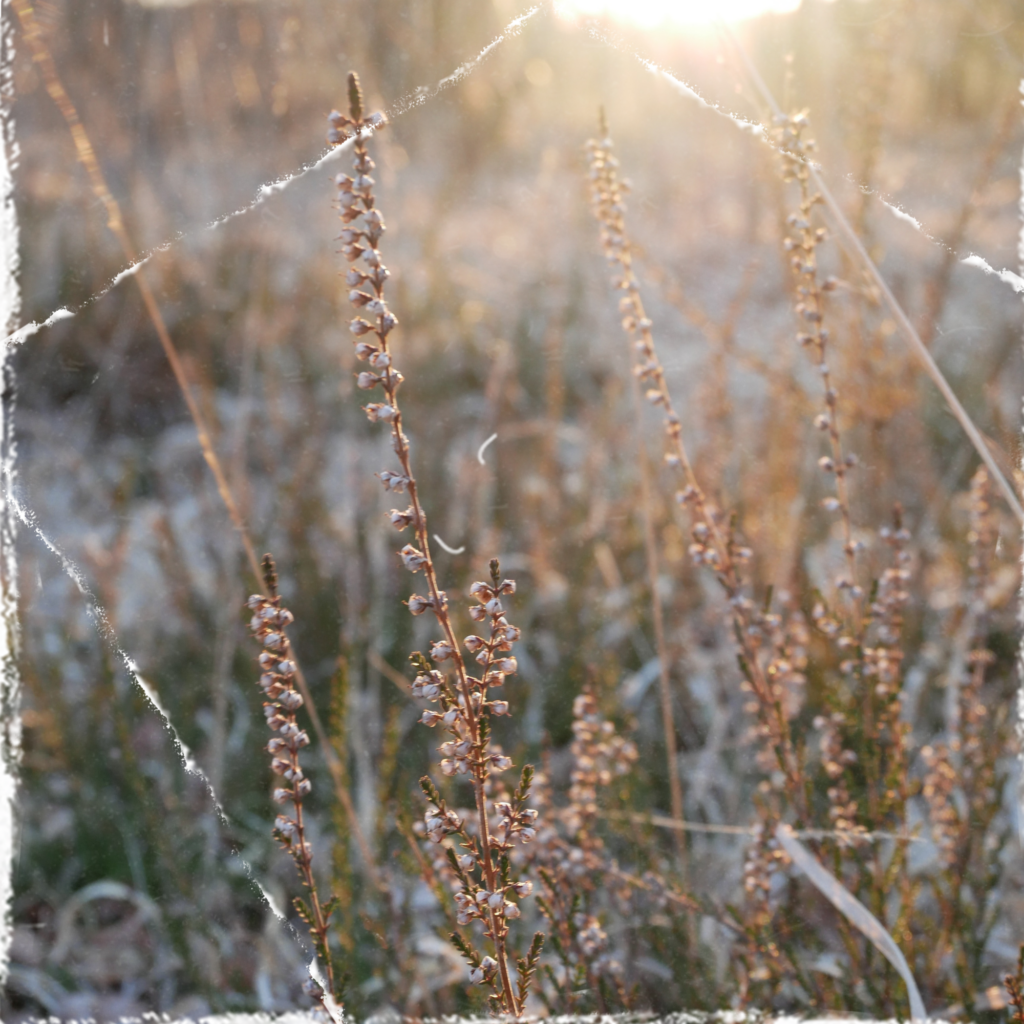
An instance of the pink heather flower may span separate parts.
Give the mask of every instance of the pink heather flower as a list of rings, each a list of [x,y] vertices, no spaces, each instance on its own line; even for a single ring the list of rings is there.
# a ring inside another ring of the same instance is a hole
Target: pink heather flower
[[[432,659],[437,662],[442,662],[451,658],[454,653],[453,648],[448,644],[444,642],[435,642],[431,649],[430,655]]]
[[[407,545],[399,552],[405,566],[408,570],[415,573],[421,569],[427,562],[427,558],[417,549],[411,545]]]

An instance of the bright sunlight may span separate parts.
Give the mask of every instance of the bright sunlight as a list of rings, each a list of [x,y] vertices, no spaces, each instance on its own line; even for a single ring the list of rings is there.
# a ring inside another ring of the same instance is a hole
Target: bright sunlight
[[[714,0],[710,3],[705,0],[556,0],[556,10],[560,15],[570,18],[582,16],[604,15],[645,28],[673,25],[707,25],[717,20],[738,21],[769,13],[787,13],[799,8],[800,0]]]

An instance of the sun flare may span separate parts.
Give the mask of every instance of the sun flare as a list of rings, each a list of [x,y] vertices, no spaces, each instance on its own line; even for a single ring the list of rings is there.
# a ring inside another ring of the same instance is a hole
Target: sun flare
[[[587,16],[606,16],[618,21],[631,23],[642,28],[706,25],[719,20],[733,22],[752,18],[769,13],[786,13],[796,10],[802,0],[698,0],[557,0],[556,9],[563,17],[572,18]]]

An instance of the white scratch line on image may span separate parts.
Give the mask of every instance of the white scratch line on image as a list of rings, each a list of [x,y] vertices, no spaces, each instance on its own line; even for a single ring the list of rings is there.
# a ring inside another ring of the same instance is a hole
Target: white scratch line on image
[[[268,907],[278,920],[283,922],[286,921],[286,916],[279,906],[274,898],[259,881],[254,878],[252,883],[258,888],[266,902]]]
[[[257,191],[255,198],[249,203],[217,218],[202,226],[189,232],[187,237],[207,231],[215,230],[225,224],[258,208],[272,196],[279,194],[311,172],[320,169],[354,147],[355,135],[344,142],[331,148],[316,160],[305,165],[292,174],[285,175],[272,182],[262,184]]]
[[[478,462],[482,465],[486,465],[484,457],[484,454],[489,445],[490,445],[498,438],[498,433],[494,433],[484,441],[479,448],[477,454]]]
[[[878,201],[882,203],[891,213],[899,219],[911,225],[920,232],[926,235],[930,241],[936,242],[923,230],[922,223],[897,205],[887,201],[878,196]]]
[[[107,613],[97,600],[76,563],[55,545],[38,524],[35,513],[23,507],[7,487],[3,496],[6,506],[13,510],[19,520],[32,531],[57,559],[86,602],[86,610],[101,637],[111,648],[124,665],[131,680],[136,684],[159,715],[176,746],[181,763],[185,770],[202,781],[210,798],[219,821],[223,826],[230,826],[231,822],[217,796],[208,776],[195,762],[188,747],[183,743],[167,712],[163,707],[153,687],[141,677],[134,661],[125,651],[111,625]],[[232,850],[232,855],[241,866],[248,880],[267,902],[268,907],[278,918],[286,923],[291,934],[300,945],[304,945],[296,929],[288,923],[282,912],[256,877],[253,867],[237,850]]]
[[[42,321],[26,325],[4,338],[4,348],[19,346],[30,337],[59,320],[72,317],[104,296],[125,278],[135,273],[158,252],[165,252],[177,244],[203,233],[214,230],[235,219],[255,210],[273,196],[281,193],[295,182],[335,160],[354,145],[354,136],[294,172],[261,185],[252,201],[201,226],[176,233],[173,238],[157,246],[138,261],[119,272],[107,286],[72,309],[62,308]],[[394,119],[432,99],[445,89],[463,79],[473,71],[502,43],[518,34],[523,24],[544,6],[539,4],[507,24],[505,29],[472,60],[464,63],[432,87],[422,86],[387,110],[388,119]]]
[[[436,542],[449,554],[456,555],[463,553],[466,549],[465,545],[458,548],[453,548],[450,546],[441,538],[435,533],[433,536]]]
[[[993,275],[1009,285],[1019,294],[1024,293],[1024,278],[1007,269],[997,270],[979,255],[973,253],[959,261],[963,264],[983,270],[986,274]]]
[[[46,320],[25,325],[4,338],[4,348],[9,350],[20,345],[30,337],[47,327],[61,320],[72,318],[104,297],[126,278],[135,274],[158,253],[167,252],[174,242],[166,242],[157,246],[136,262],[120,271],[100,290],[79,304],[73,309],[62,307],[50,315]],[[179,240],[184,236],[178,235],[175,241]]]
[[[74,317],[75,312],[65,307],[63,307],[51,313],[44,321],[27,324],[8,336],[4,340],[4,348],[7,350],[21,344],[29,337],[58,321]]]
[[[475,58],[462,64],[454,71],[443,78],[433,87],[421,86],[395,103],[387,112],[388,117],[399,116],[433,98],[446,88],[459,82],[478,67],[500,44],[517,35],[524,24],[546,5],[537,4],[526,12],[510,21],[499,35],[480,51]]]
[[[179,753],[185,770],[203,780],[208,781],[204,773],[195,761],[189,748],[181,738],[168,713],[162,704],[153,685],[142,677],[137,664],[125,655],[125,662],[129,670],[151,704],[164,720],[165,725],[170,733]]]
[[[768,142],[768,136],[764,126],[758,123],[744,118],[708,101],[692,87],[663,68],[651,61],[636,55],[637,60],[648,70],[669,82],[677,91],[697,101],[701,106],[726,118],[742,130],[747,132]]]
[[[117,286],[123,280],[128,277],[133,275],[144,266],[159,252],[165,252],[170,249],[172,242],[165,242],[157,247],[140,259],[134,264],[124,269],[114,276],[110,282],[103,291],[96,298],[101,297]]]
[[[768,134],[763,125],[747,119],[705,99],[697,90],[656,63],[627,48],[612,38],[592,21],[587,24],[587,32],[595,40],[603,43],[620,52],[628,53],[648,71],[658,77],[662,77],[675,89],[683,95],[694,100],[702,107],[727,119],[743,130],[771,144]]]
[[[13,933],[12,905],[17,822],[18,769],[21,761],[22,724],[19,711],[21,686],[19,668],[20,628],[18,617],[18,569],[15,549],[16,523],[9,504],[0,501],[0,613],[4,617],[0,627],[0,726],[0,987],[6,983],[9,972],[9,956]],[[0,330],[7,331],[17,322],[21,299],[18,283],[19,257],[19,227],[14,197],[13,169],[19,159],[12,114],[6,103],[0,109],[0,306]],[[16,448],[13,431],[15,389],[9,352],[0,352],[0,381],[3,391],[0,401],[0,470],[5,488],[13,485],[16,469]],[[0,5],[0,97],[13,98],[13,31],[9,4]]]

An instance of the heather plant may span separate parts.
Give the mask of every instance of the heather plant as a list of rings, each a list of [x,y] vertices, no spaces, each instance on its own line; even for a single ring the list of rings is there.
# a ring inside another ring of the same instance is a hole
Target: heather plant
[[[295,712],[305,703],[295,685],[296,667],[287,630],[294,621],[293,613],[281,606],[276,569],[269,553],[262,562],[266,594],[254,594],[247,600],[247,608],[253,612],[249,630],[264,648],[258,659],[260,670],[259,686],[268,699],[263,706],[268,727],[275,733],[267,745],[267,751],[272,755],[271,770],[287,784],[274,788],[273,799],[278,804],[289,804],[292,812],[278,815],[274,827],[274,835],[294,860],[309,896],[309,902],[296,896],[295,904],[304,922],[308,925],[326,982],[326,993],[333,1007],[336,993],[328,924],[338,899],[333,898],[321,903],[312,871],[313,850],[307,839],[303,815],[304,798],[312,791],[312,782],[305,776],[299,761],[299,751],[309,745],[309,735],[297,724]],[[315,978],[311,978],[308,992],[329,1012],[323,989]]]
[[[625,230],[623,192],[609,137],[589,142],[592,207],[601,227],[601,242],[614,275],[613,285],[626,293],[619,302],[623,328],[631,347],[634,374],[645,385],[645,399],[662,411],[666,444],[665,461],[677,475],[682,487],[676,493],[677,504],[692,510],[690,555],[696,565],[708,567],[724,590],[737,641],[745,685],[763,712],[758,728],[783,775],[788,792],[805,821],[807,792],[799,757],[791,737],[789,721],[793,702],[786,697],[786,689],[802,684],[802,677],[787,658],[784,645],[771,641],[778,618],[766,616],[747,593],[741,567],[753,558],[753,550],[738,540],[735,521],[713,505],[700,486],[683,441],[681,421],[674,408],[652,334],[653,323],[646,315],[632,264],[631,242]]]
[[[385,227],[373,193],[372,163],[364,137],[385,124],[382,114],[365,115],[358,76],[349,74],[349,117],[333,111],[328,141],[340,143],[348,130],[354,135],[354,177],[340,173],[335,180],[342,221],[343,254],[353,264],[346,276],[351,304],[361,313],[349,325],[356,339],[374,335],[377,342],[356,341],[356,356],[374,368],[357,375],[359,389],[382,388],[386,400],[363,407],[370,422],[390,424],[392,445],[402,472],[383,470],[378,476],[387,492],[408,493],[411,503],[406,510],[391,509],[389,520],[399,532],[412,527],[419,547],[407,543],[399,553],[406,570],[426,576],[428,596],[413,594],[406,603],[412,616],[431,611],[444,635],[431,646],[429,660],[418,653],[412,657],[417,673],[411,694],[438,706],[423,712],[422,724],[441,728],[452,737],[440,745],[442,774],[450,777],[469,776],[473,789],[477,820],[470,826],[449,806],[428,777],[420,781],[428,803],[423,833],[436,844],[454,835],[463,854],[448,846],[449,861],[456,876],[455,894],[460,927],[479,920],[495,954],[482,955],[456,932],[451,939],[470,965],[470,981],[490,985],[492,1010],[521,1017],[544,937],[538,932],[526,956],[517,960],[518,980],[513,988],[507,945],[508,922],[521,916],[518,904],[508,896],[529,896],[533,883],[511,879],[509,854],[515,844],[533,840],[538,812],[526,806],[534,769],[525,764],[520,782],[510,800],[489,802],[488,779],[512,767],[512,760],[491,741],[492,718],[509,713],[509,702],[487,696],[517,670],[516,658],[509,653],[521,632],[507,620],[502,599],[516,593],[515,581],[502,578],[497,559],[490,561],[490,582],[475,582],[470,588],[469,619],[490,625],[487,639],[471,634],[459,645],[449,613],[447,595],[439,586],[423,511],[397,396],[403,377],[394,366],[389,336],[398,323],[384,301],[384,285],[389,275],[377,246]],[[469,676],[462,647],[481,665],[481,676]],[[430,666],[452,663],[453,678]],[[362,256],[366,271],[355,265]]]
[[[754,557],[750,548],[736,549],[737,517],[725,521],[702,492],[687,452],[640,295],[624,216],[626,191],[602,114],[603,140],[588,142],[592,204],[615,287],[625,292],[618,306],[632,350],[634,375],[647,385],[646,399],[663,410],[668,446],[666,462],[680,473],[685,486],[676,499],[695,511],[690,554],[696,564],[709,566],[726,592],[745,688],[757,697],[746,706],[755,721],[751,733],[765,778],[754,801],[761,821],[744,870],[745,904],[732,910],[741,927],[739,987],[747,999],[764,1000],[781,991],[801,995],[811,1005],[848,1005],[867,999],[883,1014],[896,1006],[890,967],[879,965],[878,951],[841,915],[836,923],[844,954],[861,979],[859,991],[806,971],[807,948],[828,949],[828,938],[807,936],[801,883],[794,878],[780,887],[790,860],[774,839],[775,826],[789,816],[805,828],[815,824],[819,792],[824,791],[829,831],[808,833],[832,849],[829,860],[839,880],[910,946],[932,989],[959,979],[964,1005],[974,1005],[978,991],[961,988],[968,977],[976,977],[985,940],[977,934],[994,920],[982,909],[964,918],[948,908],[942,916],[959,934],[946,933],[941,948],[954,950],[952,964],[912,937],[921,886],[908,872],[908,808],[920,785],[910,778],[909,726],[901,712],[904,615],[913,560],[900,506],[893,512],[893,525],[878,531],[889,562],[866,593],[857,560],[865,546],[854,534],[848,478],[858,460],[844,448],[838,388],[827,358],[830,341],[824,297],[839,284],[835,276],[820,280],[818,250],[827,232],[814,222],[814,208],[824,200],[811,190],[810,161],[815,145],[805,137],[805,113],[777,120],[775,142],[783,162],[783,179],[799,185],[798,210],[785,221],[794,235],[783,239],[793,275],[796,313],[802,325],[796,341],[809,351],[824,390],[824,408],[813,424],[827,436],[829,451],[818,459],[818,468],[834,480],[834,493],[820,502],[826,513],[840,513],[840,545],[847,569],[831,581],[841,603],[837,608],[818,590],[808,604],[810,622],[826,654],[823,665],[825,688],[817,697],[827,712],[808,722],[804,710],[810,636],[800,601],[786,594],[779,614],[771,611],[772,589],[762,607],[747,597],[738,566]],[[949,852],[959,818],[948,795],[957,778],[946,747],[921,751],[928,769],[924,784],[944,862],[958,883],[937,898],[947,909],[969,875],[966,860],[953,867]],[[984,574],[985,469],[972,484],[971,571],[976,593],[978,573]],[[819,733],[820,767],[807,763],[808,723]],[[985,651],[971,655],[974,687],[984,675]],[[966,687],[970,724],[976,729],[981,716]],[[993,836],[987,870],[994,870],[1002,844]],[[995,875],[978,876],[977,891],[991,891]],[[993,815],[995,786],[988,785],[983,803]],[[974,822],[984,836],[988,824],[983,817]]]
[[[726,1008],[904,1014],[904,985],[859,927],[830,904],[778,841],[781,825],[882,923],[906,955],[930,1012],[993,1024],[1006,992],[1019,1015],[1018,934],[1019,851],[1011,814],[1017,528],[991,465],[985,472],[897,345],[901,325],[816,182],[860,185],[837,200],[982,431],[989,455],[1012,480],[1018,312],[995,279],[958,268],[965,252],[999,253],[1013,220],[1015,78],[988,56],[1008,37],[938,4],[928,28],[955,56],[922,51],[911,6],[837,0],[750,32],[768,81],[782,66],[788,110],[758,135],[691,101],[645,60],[652,37],[638,33],[577,49],[547,8],[507,30],[508,5],[455,1],[440,13],[404,2],[163,8],[96,0],[87,5],[15,4],[28,44],[14,74],[22,148],[26,311],[40,321],[64,304],[76,317],[42,329],[17,354],[23,494],[52,538],[91,586],[109,632],[140,667],[140,687],[90,634],[93,611],[24,533],[25,676],[24,847],[16,868],[15,938],[4,1018],[288,1010],[309,999],[328,1014],[564,1013]],[[335,179],[351,324],[335,322],[335,264],[324,253],[321,168],[285,182],[334,96],[339,54],[364,66],[369,95],[406,96],[375,116],[352,78],[347,114],[331,114],[329,138],[355,165]],[[746,70],[689,37],[660,58],[724,111],[749,114]],[[609,113],[586,157],[595,246],[575,141],[602,97]],[[163,714],[211,781],[224,819],[158,728]],[[437,61],[501,32],[502,42],[442,81]],[[101,300],[126,240],[147,262]],[[92,164],[73,174],[65,124],[49,125],[53,98]],[[938,109],[945,127],[927,138],[945,157],[922,159],[922,126]],[[922,232],[888,215],[880,194],[921,219]],[[97,201],[121,234],[91,231]],[[337,348],[350,334],[359,364],[351,374]],[[263,574],[251,552],[269,548],[280,566]],[[245,563],[260,580],[243,616]],[[621,305],[610,316],[602,256]],[[256,687],[245,620],[261,658]],[[848,29],[867,10],[887,17]]]

